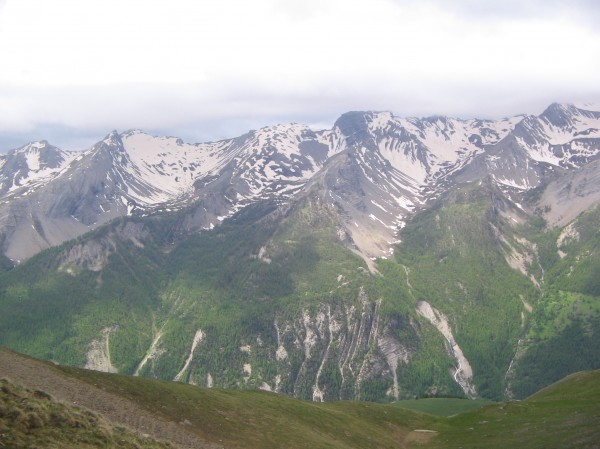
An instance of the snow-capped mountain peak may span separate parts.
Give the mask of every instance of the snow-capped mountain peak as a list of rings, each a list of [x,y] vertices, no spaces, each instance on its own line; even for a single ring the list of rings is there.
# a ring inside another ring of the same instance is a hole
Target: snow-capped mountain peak
[[[556,166],[577,166],[595,156],[596,150],[589,145],[592,139],[600,139],[600,112],[581,109],[572,105],[564,105],[555,103],[549,106],[539,117],[529,116],[519,123],[515,129],[514,135],[520,147],[527,151],[533,160],[550,164]]]
[[[78,153],[64,151],[51,145],[46,140],[29,143],[0,157],[0,192],[14,194],[26,194],[57,177],[77,158]]]
[[[367,258],[384,256],[397,238],[397,232],[410,215],[456,183],[489,177],[503,188],[521,191],[538,186],[552,169],[575,169],[598,157],[600,145],[600,111],[597,105],[567,105],[553,104],[538,116],[519,116],[498,120],[462,119],[440,116],[400,118],[389,112],[349,112],[342,115],[330,130],[316,131],[302,124],[268,126],[235,138],[214,142],[189,144],[176,137],[156,137],[139,130],[111,133],[87,151],[76,153],[62,151],[43,141],[29,144],[0,157],[0,210],[0,231],[4,233],[4,252],[14,259],[27,257],[44,248],[74,237],[107,221],[123,215],[168,212],[192,205],[196,211],[185,225],[186,232],[217,226],[222,220],[250,204],[265,200],[285,202],[316,187],[320,200],[330,203],[340,215],[340,228],[361,254]]]
[[[178,198],[193,192],[195,183],[197,179],[217,172],[228,159],[227,153],[222,151],[223,144],[188,144],[175,137],[155,137],[140,131],[129,131],[121,136],[124,150],[128,156],[127,160],[130,165],[128,171],[135,179],[138,184],[145,184],[154,194],[149,196],[144,194],[142,189],[127,191],[139,204],[154,205]]]

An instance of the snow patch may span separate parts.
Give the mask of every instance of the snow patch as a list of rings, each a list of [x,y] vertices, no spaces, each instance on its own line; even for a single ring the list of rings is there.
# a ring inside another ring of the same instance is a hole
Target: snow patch
[[[41,186],[62,175],[68,170],[70,165],[80,155],[76,152],[68,152],[56,149],[59,153],[61,160],[59,164],[55,167],[44,166],[41,160],[41,150],[45,148],[47,144],[40,142],[36,142],[16,151],[25,157],[25,162],[27,166],[27,170],[25,174],[21,171],[18,171],[10,182],[10,187],[7,191],[10,193],[25,187],[28,189],[24,191],[25,195],[29,194],[36,188]]]
[[[187,144],[174,137],[157,137],[138,131],[131,131],[123,135],[122,139],[124,148],[128,155],[131,166],[127,171],[136,178],[135,184],[143,187],[128,190],[128,194],[139,203],[149,205],[154,205],[177,198],[193,190],[193,185],[196,180],[215,173],[227,163],[232,157],[225,149],[227,143],[223,142],[200,144]]]

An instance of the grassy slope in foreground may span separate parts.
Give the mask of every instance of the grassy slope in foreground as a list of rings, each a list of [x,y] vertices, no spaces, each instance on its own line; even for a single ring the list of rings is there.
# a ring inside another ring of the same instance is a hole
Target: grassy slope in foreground
[[[600,371],[589,371],[573,374],[532,396],[526,400],[494,405],[456,416],[435,425],[434,429],[439,431],[439,436],[431,440],[426,448],[501,449],[510,448],[535,449],[562,448],[592,449],[600,447]]]
[[[259,391],[242,391],[205,389],[186,384],[109,374],[55,365],[37,360],[0,348],[0,378],[7,377],[29,388],[45,391],[60,400],[83,405],[95,412],[100,412],[116,426],[124,425],[163,441],[179,441],[183,447],[271,448],[401,448],[413,429],[424,428],[436,418],[386,405],[358,402],[346,402],[317,404]],[[39,447],[54,447],[43,444]],[[107,444],[107,448],[118,447]]]
[[[43,448],[84,449],[107,448],[138,449],[142,447],[148,449],[166,449],[174,447],[167,443],[159,443],[151,439],[135,435],[124,428],[114,426],[101,416],[90,411],[55,401],[50,395],[39,390],[34,391],[23,388],[4,379],[0,379],[0,448]]]
[[[206,441],[217,443],[229,448],[393,448],[401,447],[410,431],[427,425],[434,419],[413,412],[385,405],[361,402],[315,403],[299,400],[260,391],[241,391],[198,388],[186,384],[137,378],[64,368],[66,374],[97,385],[107,391],[117,393],[149,410],[158,412],[163,418],[177,422],[183,422]]]

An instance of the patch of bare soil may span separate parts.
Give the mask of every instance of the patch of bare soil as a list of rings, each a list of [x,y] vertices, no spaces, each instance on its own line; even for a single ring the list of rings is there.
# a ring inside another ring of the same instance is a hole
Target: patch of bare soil
[[[190,449],[212,449],[222,447],[205,441],[181,424],[168,421],[146,410],[133,402],[102,390],[82,381],[68,377],[50,364],[25,357],[0,347],[0,377],[5,378],[14,383],[33,390],[41,390],[51,395],[58,400],[91,410],[102,415],[114,425],[126,427],[137,433],[150,436],[158,440],[167,441],[181,448]]]
[[[406,435],[404,442],[407,445],[423,445],[429,442],[432,438],[438,434],[438,432],[431,430],[413,430]]]

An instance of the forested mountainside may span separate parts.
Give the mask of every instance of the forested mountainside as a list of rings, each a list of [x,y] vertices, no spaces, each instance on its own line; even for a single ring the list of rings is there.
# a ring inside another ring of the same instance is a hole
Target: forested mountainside
[[[600,368],[599,191],[600,113],[596,107],[552,105],[541,115],[490,121],[443,118],[406,119],[374,112],[344,114],[330,131],[314,131],[300,125],[271,127],[218,143],[189,145],[173,138],[156,138],[137,131],[113,133],[90,150],[73,156],[44,143],[29,145],[5,155],[2,168],[4,273],[0,277],[0,344],[45,359],[98,370],[173,380],[211,387],[258,388],[312,400],[362,399],[379,401],[428,396],[522,398],[576,370]]]

